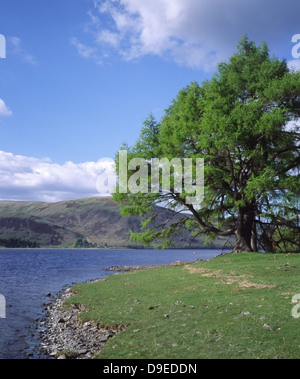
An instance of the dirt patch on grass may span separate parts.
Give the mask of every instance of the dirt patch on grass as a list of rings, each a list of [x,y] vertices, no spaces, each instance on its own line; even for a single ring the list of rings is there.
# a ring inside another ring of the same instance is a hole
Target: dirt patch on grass
[[[238,285],[238,289],[272,289],[276,287],[275,285],[271,285],[267,284],[250,282],[251,281],[245,280],[241,281],[235,280],[228,280],[222,284],[231,285],[237,283]]]
[[[185,268],[192,274],[199,274],[204,277],[209,278],[216,278],[221,279],[220,283],[226,285],[232,285],[236,284],[238,286],[233,290],[248,289],[271,289],[277,286],[261,283],[256,283],[249,280],[254,277],[251,275],[238,275],[234,273],[225,273],[220,270],[214,270],[203,268],[197,268],[186,264]]]

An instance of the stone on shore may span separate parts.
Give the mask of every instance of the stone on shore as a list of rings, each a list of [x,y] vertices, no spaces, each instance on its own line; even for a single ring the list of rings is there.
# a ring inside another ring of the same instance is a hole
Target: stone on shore
[[[68,289],[58,298],[52,303],[47,305],[47,318],[42,322],[45,329],[41,332],[42,337],[41,350],[52,358],[61,359],[90,359],[104,347],[108,339],[113,337],[118,332],[115,330],[105,330],[100,328],[91,322],[82,323],[78,318],[79,314],[85,310],[84,306],[75,307],[67,310],[62,308],[64,302],[73,295],[72,291]]]

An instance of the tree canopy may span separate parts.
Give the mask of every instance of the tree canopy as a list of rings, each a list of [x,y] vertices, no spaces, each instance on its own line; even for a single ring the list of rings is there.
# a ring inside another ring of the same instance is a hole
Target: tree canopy
[[[143,216],[142,233],[132,234],[132,239],[147,244],[158,243],[162,248],[170,245],[173,237],[183,229],[189,230],[192,237],[202,233],[209,242],[218,236],[235,236],[236,240],[235,251],[256,251],[263,249],[268,252],[281,251],[300,251],[299,205],[300,185],[299,171],[300,165],[300,139],[299,128],[300,106],[300,73],[290,71],[285,60],[281,60],[271,55],[265,43],[258,46],[245,36],[239,43],[237,51],[228,62],[219,64],[216,74],[201,85],[195,82],[182,89],[158,123],[151,114],[146,120],[136,145],[127,148],[128,159],[137,157],[144,158],[149,163],[149,193],[117,193],[113,196],[121,206],[122,214],[126,216],[133,214]],[[205,162],[205,195],[201,205],[187,204],[186,199],[189,194],[184,191],[177,193],[175,189],[175,181],[172,173],[170,191],[155,193],[150,192],[151,174],[151,161],[155,158],[166,158],[170,160],[177,158],[203,158]],[[164,225],[155,225],[154,221],[158,212],[158,206],[173,209],[174,221],[168,220]]]

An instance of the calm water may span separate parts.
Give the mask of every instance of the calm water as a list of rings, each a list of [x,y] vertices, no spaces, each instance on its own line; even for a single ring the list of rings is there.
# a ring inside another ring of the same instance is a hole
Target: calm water
[[[17,359],[27,358],[31,352],[33,358],[44,358],[46,357],[37,355],[39,343],[39,332],[37,320],[44,316],[45,303],[52,301],[46,296],[49,292],[55,296],[61,290],[74,284],[104,277],[110,274],[106,269],[115,265],[136,265],[165,264],[179,260],[184,261],[193,261],[197,259],[210,259],[222,253],[218,250],[201,250],[197,251],[187,250],[170,250],[164,251],[142,250],[32,250],[25,249],[14,250],[0,250],[0,293],[6,297],[6,319],[0,319],[0,359],[12,358]]]

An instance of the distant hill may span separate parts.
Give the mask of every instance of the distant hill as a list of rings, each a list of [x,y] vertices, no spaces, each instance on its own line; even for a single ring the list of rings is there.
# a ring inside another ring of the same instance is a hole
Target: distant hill
[[[130,240],[130,229],[137,233],[140,229],[140,220],[135,217],[123,218],[120,213],[118,204],[108,197],[95,197],[54,203],[32,202],[20,202],[0,201],[0,246],[11,246],[4,243],[6,242],[22,241],[18,246],[25,246],[28,241],[28,246],[34,242],[35,246],[50,248],[92,247],[125,248],[138,248],[143,246],[133,244]],[[176,247],[180,248],[189,247],[189,234],[184,234],[176,239]],[[202,241],[198,238],[191,247],[198,248],[204,247]],[[222,247],[226,240],[219,240],[215,247]],[[159,217],[169,217],[169,210]]]

